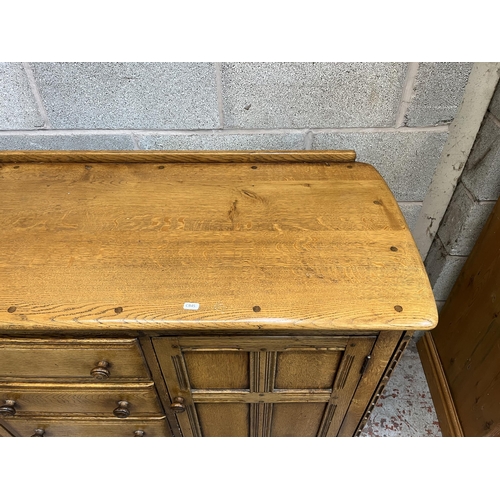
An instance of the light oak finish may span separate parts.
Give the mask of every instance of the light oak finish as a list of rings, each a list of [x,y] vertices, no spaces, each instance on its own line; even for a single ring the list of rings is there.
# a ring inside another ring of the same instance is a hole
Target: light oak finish
[[[381,330],[428,329],[436,325],[437,313],[425,270],[405,221],[387,185],[372,166],[361,163],[220,163],[154,163],[126,162],[124,152],[119,163],[51,162],[49,168],[39,163],[4,163],[0,172],[2,192],[1,216],[0,328],[25,331],[31,329],[73,330],[136,329],[272,329]],[[186,301],[200,304],[199,310],[184,310]]]
[[[439,326],[419,342],[419,351],[444,435],[485,436],[496,436],[500,434],[500,244],[500,201],[497,201],[442,310]]]
[[[354,151],[92,152],[0,152],[1,225],[0,230],[0,396],[7,407],[0,422],[10,434],[36,437],[105,435],[150,436],[344,436],[357,434],[401,353],[411,330],[434,328],[438,317],[425,270],[398,204],[382,178],[372,166],[355,161]]]

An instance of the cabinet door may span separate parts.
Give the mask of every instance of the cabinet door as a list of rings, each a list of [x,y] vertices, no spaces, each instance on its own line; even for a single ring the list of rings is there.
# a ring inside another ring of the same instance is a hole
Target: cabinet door
[[[163,337],[152,340],[174,406],[182,433],[186,436],[336,436],[377,337],[245,337]]]

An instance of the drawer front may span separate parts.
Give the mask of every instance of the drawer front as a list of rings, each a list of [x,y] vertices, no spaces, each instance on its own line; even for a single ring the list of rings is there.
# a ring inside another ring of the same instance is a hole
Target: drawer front
[[[94,339],[90,340],[74,339],[49,340],[41,339],[20,340],[14,339],[0,339],[0,377],[4,379],[11,378],[16,380],[23,379],[59,378],[63,379],[74,378],[81,380],[100,382],[104,380],[108,382],[119,379],[150,379],[150,375],[137,339]]]
[[[116,419],[94,418],[83,419],[73,418],[49,418],[39,417],[37,418],[27,418],[11,419],[5,425],[14,436],[29,437],[36,435],[43,437],[171,437],[171,432],[165,417],[153,418],[131,418],[122,420]]]
[[[7,404],[14,409],[15,414],[11,416],[5,416],[4,419],[15,419],[24,415],[52,414],[56,413],[76,415],[74,414],[92,414],[113,417],[115,409],[122,408],[129,412],[130,416],[150,416],[163,414],[153,383],[119,385],[95,384],[59,384],[55,385],[43,384],[0,384],[0,406]],[[119,406],[119,402],[128,402]]]

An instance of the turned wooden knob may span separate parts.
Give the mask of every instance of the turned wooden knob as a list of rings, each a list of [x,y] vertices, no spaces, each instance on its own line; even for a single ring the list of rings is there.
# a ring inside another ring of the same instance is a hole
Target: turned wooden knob
[[[95,379],[100,380],[104,380],[110,377],[110,371],[108,370],[109,364],[108,362],[104,361],[100,361],[97,365],[97,366],[92,369],[90,373]]]
[[[40,428],[36,429],[35,428],[34,434],[30,437],[44,437],[45,432],[44,429],[38,429]]]
[[[130,410],[128,409],[129,405],[129,402],[125,401],[120,401],[117,403],[118,407],[114,409],[113,413],[116,417],[121,418],[125,418],[129,416],[130,414]]]
[[[142,430],[137,430],[135,431],[134,432],[134,437],[143,437],[145,436],[145,432]]]
[[[5,400],[5,404],[1,406],[0,407],[0,416],[14,416],[16,413],[15,404],[17,403],[13,400]]]
[[[170,407],[175,413],[181,413],[185,411],[184,398],[180,397],[175,397]]]

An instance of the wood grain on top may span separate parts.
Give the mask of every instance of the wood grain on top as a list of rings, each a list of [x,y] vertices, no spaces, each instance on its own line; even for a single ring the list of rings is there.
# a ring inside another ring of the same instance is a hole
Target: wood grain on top
[[[215,329],[414,330],[434,328],[437,318],[435,303],[421,259],[397,203],[382,178],[371,165],[352,162],[232,162],[128,161],[128,153],[120,153],[115,161],[58,161],[54,152],[50,162],[3,162],[0,169],[0,328],[7,329]],[[185,303],[200,304],[197,310],[185,309]],[[63,152],[62,157],[71,159],[71,153]]]

